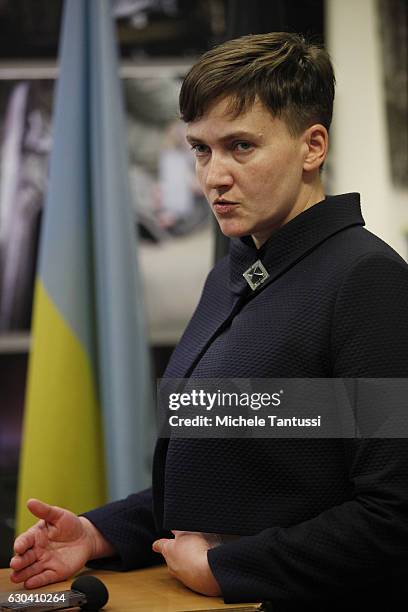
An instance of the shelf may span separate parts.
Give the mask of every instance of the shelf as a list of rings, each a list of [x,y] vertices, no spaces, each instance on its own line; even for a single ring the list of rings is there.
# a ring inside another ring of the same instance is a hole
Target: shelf
[[[31,343],[31,335],[27,332],[16,332],[14,333],[10,332],[6,333],[0,334],[0,354],[6,354],[27,353],[29,352]]]
[[[133,62],[129,60],[122,60],[119,65],[119,74],[121,78],[173,78],[185,75],[197,58],[194,56],[185,58],[166,58],[154,60],[147,60],[143,62]],[[0,61],[0,80],[20,80],[57,79],[59,72],[58,62],[54,61],[28,60],[3,61]]]

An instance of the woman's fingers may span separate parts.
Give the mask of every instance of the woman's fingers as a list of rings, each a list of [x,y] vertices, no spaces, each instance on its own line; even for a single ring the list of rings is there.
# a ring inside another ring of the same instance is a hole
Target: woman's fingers
[[[14,550],[17,555],[22,555],[28,550],[34,546],[36,539],[36,535],[39,529],[42,529],[45,525],[44,521],[39,521],[36,525],[32,527],[28,530],[17,537],[14,543]]]
[[[27,503],[27,506],[31,513],[35,515],[38,518],[42,519],[48,523],[54,524],[62,517],[63,513],[63,509],[56,506],[52,506],[35,498],[30,498]]]
[[[36,499],[32,498],[27,503],[28,508],[40,521],[35,525],[17,537],[14,543],[14,550],[17,555],[24,555],[24,553],[34,546],[36,539],[41,533],[46,533],[41,531],[45,529],[47,523],[53,525],[62,517],[64,510],[56,506],[52,506]]]
[[[27,589],[39,588],[46,585],[66,579],[65,576],[58,576],[56,572],[52,570],[48,569],[27,579],[24,583],[24,587]]]
[[[31,548],[21,555],[17,555],[12,558],[10,562],[10,567],[15,571],[20,571],[33,563],[37,560],[35,551]]]
[[[153,542],[152,547],[153,551],[164,555],[166,551],[166,546],[171,540],[162,538],[164,539],[155,540],[157,541]]]
[[[14,550],[17,555],[22,555],[29,549],[33,546],[35,539],[34,535],[31,532],[27,532],[17,537],[14,543]]]
[[[18,583],[25,582],[30,578],[34,576],[43,572],[44,568],[42,562],[35,561],[35,562],[21,570],[17,571],[14,571],[10,578],[14,582]]]

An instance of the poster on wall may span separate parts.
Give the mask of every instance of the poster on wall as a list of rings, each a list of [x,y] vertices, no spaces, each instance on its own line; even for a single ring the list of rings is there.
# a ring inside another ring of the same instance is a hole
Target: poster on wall
[[[129,158],[129,180],[132,197],[135,228],[135,236],[139,237],[138,255],[143,280],[150,339],[154,344],[174,344],[180,336],[199,298],[201,289],[212,260],[212,232],[208,207],[195,179],[193,156],[185,140],[185,127],[178,117],[177,104],[180,82],[177,77],[137,78],[122,79],[126,112]],[[42,214],[45,206],[49,154],[52,148],[52,106],[55,80],[51,79],[8,80],[0,80],[0,334],[16,330],[29,330]]]

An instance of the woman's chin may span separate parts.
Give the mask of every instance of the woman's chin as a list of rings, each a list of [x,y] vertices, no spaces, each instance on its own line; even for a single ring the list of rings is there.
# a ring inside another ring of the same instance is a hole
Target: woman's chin
[[[247,236],[251,234],[251,230],[247,228],[240,226],[223,222],[218,220],[220,230],[226,237],[231,238],[238,238],[242,237]]]

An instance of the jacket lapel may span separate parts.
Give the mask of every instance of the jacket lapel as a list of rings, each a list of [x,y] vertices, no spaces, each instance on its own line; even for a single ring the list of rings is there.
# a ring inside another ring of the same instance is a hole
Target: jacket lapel
[[[228,259],[221,261],[210,274],[200,302],[192,318],[176,348],[165,372],[163,378],[186,378],[190,376],[198,360],[211,342],[231,320],[244,300],[243,296],[233,294],[228,290],[229,274]]]

